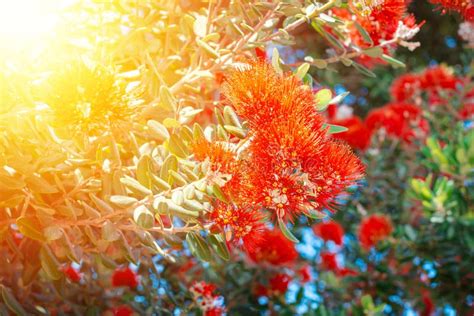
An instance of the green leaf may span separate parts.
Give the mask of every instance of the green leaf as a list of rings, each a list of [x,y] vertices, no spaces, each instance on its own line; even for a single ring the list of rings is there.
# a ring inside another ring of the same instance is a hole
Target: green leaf
[[[363,53],[368,56],[375,58],[381,57],[383,54],[383,50],[381,47],[377,46],[363,50]]]
[[[45,241],[45,237],[41,231],[36,228],[40,227],[40,226],[36,219],[31,218],[22,216],[22,217],[17,218],[16,223],[20,232],[27,237],[41,242]]]
[[[338,104],[343,101],[345,97],[349,95],[350,93],[351,92],[347,91],[343,93],[338,95],[332,99],[329,103],[330,104]]]
[[[225,106],[224,109],[223,113],[225,124],[225,126],[232,126],[240,128],[242,127],[238,116],[232,108],[233,107],[227,106]]]
[[[309,70],[310,68],[310,64],[308,63],[303,63],[297,68],[296,73],[296,77],[302,80],[305,76]]]
[[[153,213],[149,211],[147,207],[143,205],[137,207],[134,211],[133,216],[134,220],[137,224],[139,226],[145,229],[153,228],[154,224],[154,217]]]
[[[162,124],[154,120],[149,120],[147,123],[148,128],[152,135],[154,137],[160,141],[161,142],[167,140],[170,136],[168,131],[166,127]]]
[[[160,104],[164,109],[169,111],[176,112],[177,106],[177,102],[176,100],[169,89],[169,88],[164,85],[163,84],[160,88],[160,93],[159,91],[160,99]]]
[[[344,132],[348,130],[349,129],[343,126],[340,126],[326,123],[326,124],[323,125],[323,128],[325,128],[329,127],[328,132],[330,134],[334,134]]]
[[[220,200],[226,203],[228,203],[228,201],[221,189],[217,184],[214,184],[212,187],[212,192],[216,198],[217,197]]]
[[[148,155],[143,155],[139,160],[137,164],[137,167],[136,174],[138,182],[147,188],[150,189],[152,188],[152,181],[151,177],[152,171],[152,158]]]
[[[114,195],[110,197],[110,202],[116,206],[120,207],[121,208],[126,208],[131,206],[137,202],[139,201],[135,198],[126,196],[116,195]]]
[[[170,184],[159,177],[155,176],[157,175],[152,174],[152,181],[155,187],[156,190],[156,188],[160,189],[157,191],[166,191],[171,189],[171,188]],[[170,170],[168,170],[168,174]]]
[[[375,307],[371,296],[367,294],[368,295],[364,295],[361,299],[361,303],[365,311],[372,311]]]
[[[199,39],[196,39],[196,44],[204,50],[209,56],[217,59],[218,57],[219,59],[219,55],[218,51],[217,51],[208,44],[205,42]]]
[[[232,135],[241,139],[244,139],[247,135],[245,130],[239,127],[228,125],[224,125],[224,129],[229,133]]]
[[[9,289],[4,286],[4,285],[0,284],[0,288],[1,296],[3,301],[10,310],[16,315],[22,316],[24,315],[28,315],[27,313],[13,295]]]
[[[374,73],[364,66],[355,62],[353,62],[352,66],[358,71],[364,75],[369,77],[376,78],[376,75]]]
[[[48,246],[43,246],[40,251],[40,256],[41,266],[44,271],[48,277],[52,280],[58,280],[61,278],[62,274],[60,270],[59,269],[59,263],[57,259]]]
[[[314,59],[312,63],[315,67],[319,69],[323,69],[327,68],[328,64],[324,59]]]
[[[173,202],[168,200],[167,202],[169,211],[179,217],[184,218],[196,218],[199,216],[199,212],[192,210],[187,209]]]
[[[369,45],[373,45],[374,44],[373,41],[370,36],[367,32],[358,22],[355,21],[353,22],[356,27],[358,31],[361,35],[365,42],[369,44]]]
[[[176,156],[181,158],[185,158],[189,155],[189,151],[187,147],[179,137],[178,135],[174,134],[170,136],[169,140],[168,147],[171,153],[175,154]]]
[[[147,188],[141,184],[136,180],[130,177],[126,176],[125,177],[120,179],[120,182],[124,185],[132,192],[137,195],[141,197],[146,197],[144,196],[152,195],[152,191]]]
[[[62,237],[63,233],[61,227],[57,226],[49,226],[44,229],[44,235],[47,241],[52,241],[56,240]]]
[[[37,193],[48,194],[57,193],[58,191],[57,187],[52,185],[47,181],[41,177],[36,175],[32,175],[28,177],[25,180],[28,186],[33,192]]]
[[[406,66],[404,63],[392,57],[385,54],[382,54],[381,57],[382,59],[390,64],[395,68],[405,68]]]
[[[283,72],[281,68],[280,61],[279,53],[277,48],[273,48],[272,58],[271,62],[273,67],[277,73],[282,74]]]
[[[417,236],[416,232],[411,225],[405,225],[404,228],[405,228],[405,232],[407,236],[411,241],[415,241]]]
[[[209,241],[211,246],[214,250],[222,259],[226,260],[226,261],[230,259],[230,255],[229,250],[227,246],[227,244],[221,234],[210,234],[208,238]]]
[[[192,232],[191,232],[187,234],[186,239],[192,253],[197,257],[202,260],[207,262],[211,260],[211,252],[209,246],[206,242],[199,234]]]
[[[169,178],[169,170],[172,170],[177,171],[178,169],[178,160],[176,156],[171,154],[166,158],[161,167],[160,172],[160,177],[164,180],[170,183]]]
[[[299,243],[299,241],[292,233],[288,228],[284,222],[283,219],[279,218],[278,219],[278,224],[281,231],[285,237],[295,243]]]
[[[316,110],[317,109],[318,111],[322,111],[326,109],[333,97],[332,98],[332,93],[330,89],[322,89],[315,93]]]

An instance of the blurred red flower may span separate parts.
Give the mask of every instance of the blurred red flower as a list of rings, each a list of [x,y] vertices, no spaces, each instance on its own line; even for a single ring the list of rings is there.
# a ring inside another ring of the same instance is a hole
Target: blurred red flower
[[[279,273],[272,277],[269,281],[269,286],[271,293],[275,295],[279,295],[283,294],[287,291],[289,283],[290,283],[291,279],[289,275],[284,273]]]
[[[77,270],[71,266],[69,265],[63,270],[67,278],[71,281],[76,283],[80,282],[81,278],[82,278],[82,274]]]
[[[137,274],[131,269],[127,267],[122,269],[119,268],[115,270],[112,276],[112,284],[114,287],[127,286],[133,289],[137,287],[139,283],[139,278]]]
[[[352,148],[362,150],[362,151],[366,150],[370,143],[371,137],[371,130],[367,128],[363,121],[357,116],[351,116],[353,117],[343,119],[335,120],[330,121],[330,123],[335,125],[342,126],[348,128],[348,130],[344,132],[338,133],[332,135],[333,138],[342,140],[349,144]]]
[[[422,113],[422,109],[412,104],[402,103],[391,103],[379,108],[370,111],[366,119],[366,124],[369,129],[374,130],[384,128],[388,135],[398,138],[409,143],[415,138],[424,136],[428,130],[428,123],[421,117]]]
[[[342,245],[344,233],[342,226],[338,223],[334,221],[326,221],[328,222],[324,222],[314,225],[313,228],[314,233],[321,238],[326,241],[330,240],[334,242],[338,245]]]
[[[443,9],[443,13],[448,10],[449,11],[451,10],[460,13],[467,20],[473,20],[474,18],[474,3],[470,0],[430,0],[430,2],[436,5],[440,5]]]
[[[391,222],[389,218],[383,215],[372,215],[362,220],[359,230],[359,240],[362,247],[366,249],[369,249],[374,246],[380,241],[385,239],[392,233],[393,229]]]
[[[215,307],[205,311],[204,316],[222,316],[225,311],[225,309],[221,307]]]
[[[214,293],[217,287],[213,284],[202,281],[192,283],[194,284],[189,289],[193,295],[195,300],[199,307],[204,313],[205,316],[217,316],[222,315],[225,311],[225,307],[220,305],[222,304],[218,300],[219,296]]]
[[[435,306],[428,291],[424,291],[422,295],[422,301],[424,305],[424,308],[422,312],[421,311],[421,316],[430,316],[434,315],[436,307]]]
[[[311,269],[311,267],[307,264],[305,265],[297,271],[303,284],[308,282],[312,280]]]
[[[358,274],[356,270],[350,268],[344,267],[345,268],[341,268],[336,271],[336,274],[341,277],[352,276],[356,276]]]
[[[248,255],[255,263],[268,263],[277,266],[292,264],[298,257],[298,252],[296,251],[294,243],[286,238],[279,230],[275,229],[273,230],[268,230],[263,232],[262,237],[253,247],[247,250]]]
[[[125,305],[121,305],[112,309],[111,310],[114,316],[129,316],[133,315],[134,311],[129,306]]]
[[[408,73],[400,76],[395,79],[391,85],[390,90],[392,98],[395,102],[406,102],[411,100],[416,94],[420,92],[421,82],[421,76],[417,74]]]
[[[322,260],[321,264],[324,269],[336,272],[339,270],[339,265],[337,261],[336,255],[337,254],[328,252],[324,252],[322,253],[321,254],[321,260]]]

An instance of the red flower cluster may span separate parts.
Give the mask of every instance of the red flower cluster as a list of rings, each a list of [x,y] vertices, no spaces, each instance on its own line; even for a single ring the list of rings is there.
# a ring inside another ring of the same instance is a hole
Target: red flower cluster
[[[395,37],[407,40],[411,39],[418,31],[421,25],[416,24],[414,17],[406,14],[408,1],[404,0],[388,0],[372,1],[350,0],[349,5],[350,11],[347,9],[335,8],[331,10],[334,15],[348,22],[347,23],[347,32],[351,42],[359,47],[364,48],[371,47],[372,43],[367,41],[352,21],[354,21],[360,25],[365,29],[372,40],[373,44],[378,45],[395,38]],[[369,66],[373,63],[373,59],[367,58],[367,56],[363,56],[358,60]],[[397,45],[394,43],[390,46],[385,46],[384,50],[386,54],[391,47]]]
[[[369,147],[373,133],[380,129],[384,129],[388,136],[400,139],[408,143],[417,138],[423,138],[426,134],[428,130],[428,124],[422,117],[422,112],[421,108],[409,103],[398,103],[394,102],[373,110],[370,112],[364,121],[356,116],[352,116],[342,119],[329,119],[330,123],[348,128],[347,131],[339,133],[333,135],[334,138],[341,140],[349,144],[352,148],[364,151]]]
[[[126,305],[121,305],[110,310],[113,316],[130,316],[134,314],[134,313],[133,309]]]
[[[363,165],[348,147],[332,140],[324,126],[324,117],[316,110],[314,96],[311,90],[292,74],[279,74],[268,64],[261,60],[249,62],[244,66],[232,71],[227,75],[223,90],[225,104],[232,107],[242,119],[248,122],[249,133],[246,145],[240,148],[238,154],[232,142],[211,143],[203,138],[194,144],[193,151],[195,158],[200,161],[209,161],[210,171],[207,177],[209,182],[219,185],[225,197],[233,203],[214,202],[208,216],[211,222],[231,234],[225,234],[236,243],[242,243],[247,249],[260,247],[259,241],[262,237],[263,219],[266,212],[270,212],[273,218],[292,220],[297,216],[330,206],[338,195],[363,176]]]
[[[366,150],[370,144],[371,135],[371,131],[365,124],[362,119],[356,116],[353,116],[345,119],[333,120],[329,121],[332,124],[346,127],[348,130],[344,132],[334,134],[333,137],[344,141],[354,149],[358,149],[362,151]]]
[[[369,249],[374,246],[380,241],[384,240],[386,238],[392,233],[393,229],[392,225],[388,217],[381,215],[372,215],[364,219],[361,223],[359,230],[359,240],[362,247],[366,249]]]
[[[194,143],[192,149],[196,160],[201,161],[209,161],[211,172],[208,176],[208,181],[221,186],[222,192],[235,203],[225,203],[221,201],[215,201],[209,216],[213,223],[225,230],[232,233],[231,238],[234,244],[238,244],[243,243],[247,248],[251,248],[260,239],[263,228],[263,214],[258,209],[251,205],[247,205],[245,201],[251,201],[253,193],[246,172],[245,162],[237,159],[236,152],[230,149],[230,144],[220,143],[212,143],[202,139]]]
[[[225,309],[219,301],[219,296],[214,294],[216,287],[214,284],[210,284],[203,281],[199,281],[201,282],[196,282],[190,287],[190,291],[192,294],[196,303],[203,312],[205,316],[218,316],[222,315],[225,311]]]
[[[247,249],[248,256],[256,263],[267,263],[276,266],[288,265],[292,263],[297,259],[298,255],[293,242],[289,240],[278,230],[265,230],[262,237],[253,247]]]
[[[415,138],[420,138],[424,136],[428,130],[428,124],[425,119],[421,119],[422,109],[412,104],[402,103],[391,103],[379,108],[372,110],[368,115],[366,119],[366,124],[369,129],[374,130],[383,128],[389,136],[395,137],[403,140],[406,142],[410,142]]]
[[[452,73],[450,69],[444,66],[434,66],[420,73],[408,73],[397,78],[392,84],[390,89],[392,97],[395,102],[415,104],[426,94],[430,106],[448,106],[449,100],[453,97],[462,95],[461,90],[469,85],[470,80],[465,78],[459,77]],[[460,110],[458,109],[460,119],[466,119],[473,115],[474,103],[474,89],[464,94]]]
[[[229,76],[224,91],[226,100],[249,125],[251,139],[247,153],[249,169],[247,171],[253,188],[254,202],[270,211],[279,218],[291,220],[295,217],[313,209],[319,210],[329,205],[339,193],[362,177],[363,169],[361,162],[352,153],[349,148],[331,140],[323,126],[324,122],[323,117],[316,111],[313,92],[303,85],[301,81],[292,75],[278,75],[272,66],[261,62],[252,62],[247,69],[234,70]]]
[[[298,271],[299,276],[303,284],[308,282],[312,280],[311,269],[311,267],[310,266],[306,264],[301,268]]]
[[[288,274],[283,273],[279,273],[271,277],[269,281],[268,286],[265,286],[259,283],[256,287],[255,292],[257,296],[265,296],[269,297],[274,296],[285,294],[288,288],[291,278]]]
[[[66,276],[71,282],[78,283],[82,278],[82,274],[77,270],[71,266],[69,264],[63,271]]]
[[[131,269],[128,267],[126,267],[122,269],[119,268],[115,270],[112,276],[112,286],[117,287],[126,286],[132,289],[136,288],[138,286],[139,282],[139,278],[137,274]]]
[[[326,241],[332,241],[336,244],[338,245],[342,245],[343,241],[344,231],[342,226],[338,223],[334,221],[327,221],[329,222],[325,222],[317,224],[318,225],[313,226],[313,230],[315,234],[321,238]]]
[[[409,73],[398,77],[392,84],[390,90],[394,101],[399,102],[413,102],[420,97],[422,92],[426,92],[429,97],[430,104],[436,104],[439,99],[439,93],[442,89],[445,93],[447,92],[454,93],[458,85],[462,83],[462,81],[451,73],[446,67],[440,66],[436,66],[427,69],[423,72],[419,74]]]
[[[340,267],[336,257],[336,253],[324,252],[322,253],[321,254],[321,264],[322,268],[333,272],[338,276],[342,277],[358,275],[356,271],[350,268],[344,267]]]
[[[436,5],[440,5],[443,9],[443,12],[446,12],[446,10],[450,10],[458,12],[463,15],[463,17],[467,20],[474,20],[474,3],[470,0],[430,0],[430,2]]]
[[[383,41],[392,39],[398,27],[398,25],[406,11],[406,4],[405,0],[393,0],[371,1],[362,1],[356,0],[354,1],[349,1],[350,6],[357,16],[358,21],[367,31],[376,45]],[[368,46],[368,44],[362,40],[357,43],[359,45]]]
[[[325,252],[323,253],[321,253],[321,257],[322,263],[321,263],[323,268],[331,271],[335,271],[339,269],[339,265],[337,261],[336,255],[335,253]]]

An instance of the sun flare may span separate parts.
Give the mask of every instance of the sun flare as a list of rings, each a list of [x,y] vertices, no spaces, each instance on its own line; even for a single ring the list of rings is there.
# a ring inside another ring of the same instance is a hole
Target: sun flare
[[[0,41],[3,45],[12,45],[12,43],[23,45],[40,40],[54,29],[57,19],[57,11],[69,1],[60,1],[48,0],[44,1],[32,0],[0,0]]]

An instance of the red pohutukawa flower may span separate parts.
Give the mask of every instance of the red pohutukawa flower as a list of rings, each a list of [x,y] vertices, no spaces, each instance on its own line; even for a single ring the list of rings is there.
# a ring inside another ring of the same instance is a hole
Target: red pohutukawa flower
[[[113,315],[116,316],[130,316],[134,314],[134,313],[133,309],[126,305],[121,305],[110,310]]]
[[[385,239],[392,233],[393,229],[391,222],[389,218],[383,215],[372,215],[362,220],[359,230],[359,240],[362,247],[366,249],[369,249],[374,246],[379,242]]]
[[[326,222],[320,223],[312,227],[315,234],[323,239],[323,240],[328,241],[332,241],[336,244],[338,245],[342,245],[344,233],[342,226],[338,223],[334,221],[330,221]]]
[[[210,165],[210,174],[208,174],[208,180],[220,186],[224,193],[230,198],[235,201],[242,197],[244,190],[245,183],[243,173],[244,166],[241,166],[241,162],[237,160],[236,153],[229,147],[232,145],[221,142],[210,142],[203,138],[193,144],[192,149],[195,159],[199,161],[203,161],[208,160]]]
[[[321,254],[321,264],[323,268],[331,271],[335,271],[339,270],[339,265],[337,261],[336,254],[334,253],[324,252],[322,253]]]
[[[298,258],[298,252],[296,251],[294,243],[286,238],[279,230],[267,230],[262,234],[262,238],[251,248],[247,249],[248,256],[255,262],[261,264],[266,263],[277,266],[288,265],[293,263]]]
[[[373,41],[378,44],[383,40],[388,40],[392,39],[398,27],[398,25],[406,11],[406,4],[405,0],[374,0],[370,1],[351,1],[352,7],[358,6],[361,8],[354,10],[362,16],[361,23],[369,33]]]
[[[139,283],[139,278],[137,274],[131,269],[127,267],[122,269],[119,268],[115,270],[112,276],[112,285],[115,287],[127,286],[133,289],[137,287]]]
[[[231,240],[234,244],[239,245],[243,244],[247,250],[256,247],[261,239],[264,231],[263,216],[255,207],[251,206],[246,207],[243,205],[238,206],[230,203],[227,204],[220,201],[216,201],[210,213],[210,217],[212,221],[226,232],[227,240]]]
[[[63,269],[64,273],[69,280],[76,283],[80,282],[82,276],[80,272],[71,266],[69,265],[64,270]]]
[[[285,294],[288,288],[291,278],[288,274],[282,273],[278,273],[271,277],[268,282],[268,285],[266,286],[262,284],[257,284],[254,290],[255,295],[259,297],[264,296],[270,297]]]
[[[285,293],[291,280],[291,278],[288,274],[280,273],[272,277],[269,281],[269,288],[272,294],[276,295],[280,295]]]
[[[421,116],[422,112],[421,108],[411,104],[401,103],[391,103],[379,108],[372,110],[368,115],[366,119],[366,125],[373,130],[383,128],[389,136],[395,137],[403,140],[406,142],[410,142],[415,138],[420,138],[424,136],[428,129],[427,122]]]
[[[353,116],[348,118],[331,120],[330,123],[336,125],[346,127],[348,130],[344,132],[334,134],[333,138],[342,140],[352,147],[352,148],[362,150],[362,151],[366,150],[370,143],[371,137],[371,131],[360,118],[356,116]]]
[[[312,280],[311,268],[310,265],[307,264],[305,265],[297,271],[299,275],[300,279],[303,284],[308,282]]]
[[[408,73],[400,76],[394,80],[391,86],[390,90],[393,100],[397,102],[405,102],[412,99],[416,94],[420,92],[421,82],[421,75]]]
[[[323,127],[324,119],[316,110],[313,92],[301,83],[301,81],[291,74],[278,75],[271,65],[261,62],[250,62],[247,68],[234,70],[229,76],[223,90],[226,102],[235,108],[240,117],[247,121],[250,131],[250,143],[247,150],[248,163],[250,167],[247,171],[255,195],[250,203],[255,203],[274,213],[279,218],[291,219],[310,210],[318,210],[329,205],[338,194],[362,177],[363,167],[359,160],[348,147],[334,142]]]
[[[195,301],[199,308],[203,311],[205,316],[220,316],[225,312],[225,308],[219,300],[219,296],[214,293],[216,290],[216,286],[213,284],[200,281],[201,282],[196,282],[190,287],[190,291],[192,294]]]
[[[436,5],[440,5],[443,9],[443,13],[447,11],[455,11],[460,13],[467,20],[473,20],[474,18],[474,3],[470,0],[430,0],[430,2]]]

